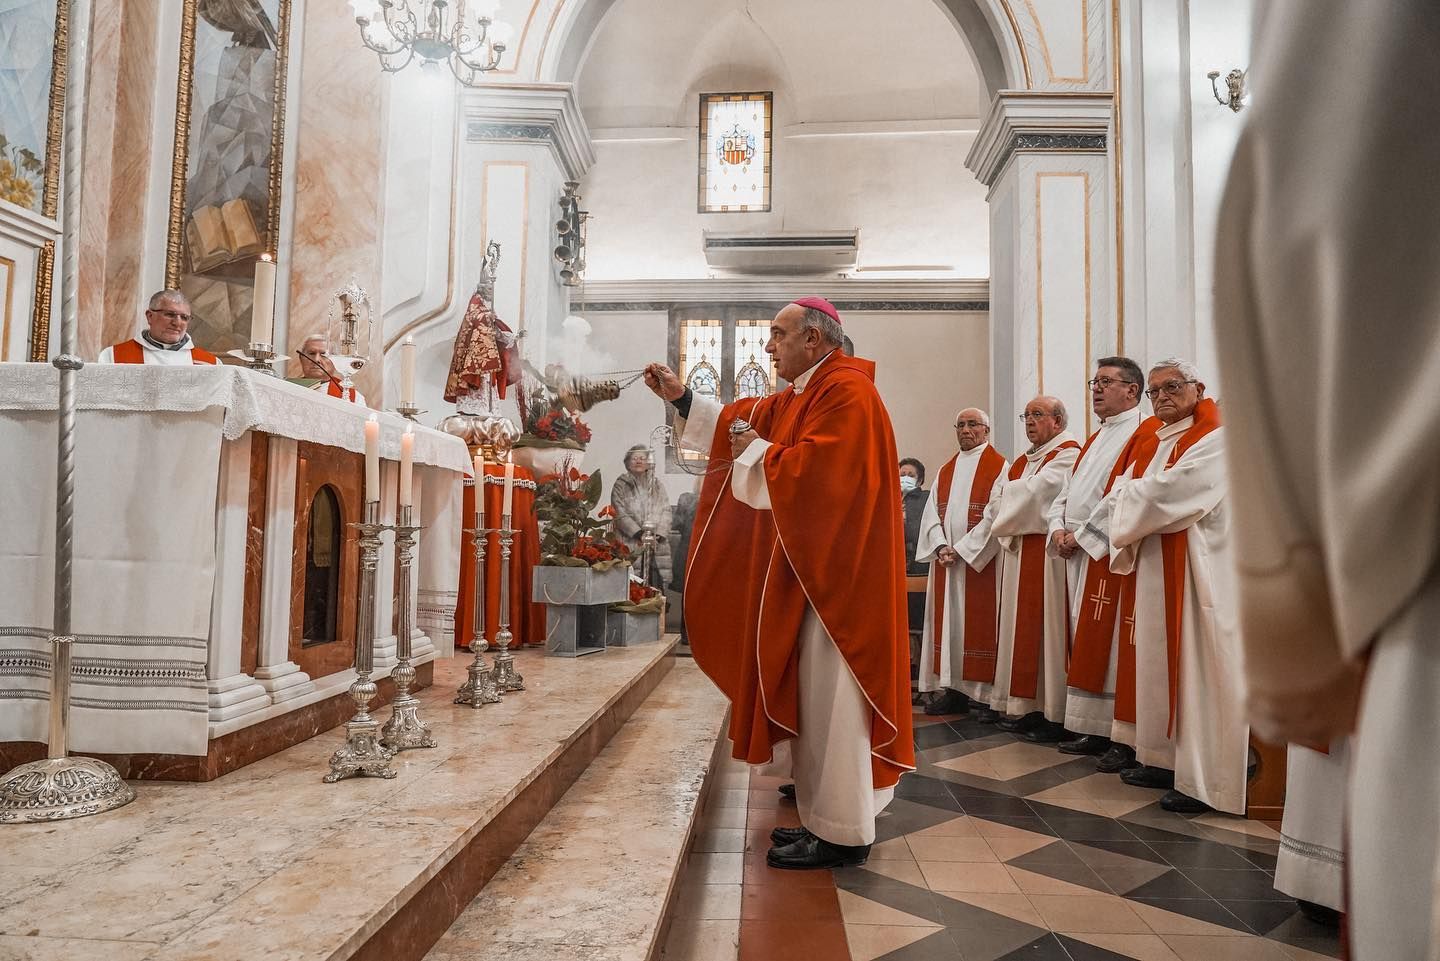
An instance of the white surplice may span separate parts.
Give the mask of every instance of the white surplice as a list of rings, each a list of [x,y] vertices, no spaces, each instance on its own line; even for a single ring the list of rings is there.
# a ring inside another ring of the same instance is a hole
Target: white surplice
[[[961,691],[971,697],[989,703],[991,684],[963,680],[964,630],[966,609],[965,568],[961,563],[947,568],[938,677],[934,654],[935,634],[934,617],[936,600],[933,575],[928,584],[919,673],[919,689],[926,692],[947,688]],[[957,454],[949,494],[946,517],[942,525],[938,507],[939,489],[932,489],[923,514],[916,550],[917,561],[935,564],[941,547],[954,547],[968,533],[970,496],[981,456],[991,445],[983,444]],[[998,598],[996,608],[988,614],[993,621],[998,616]],[[1002,465],[1001,477],[1009,465]]]
[[[1136,668],[1136,722],[1133,739],[1137,757],[1144,764],[1175,770],[1175,789],[1224,812],[1244,814],[1249,732],[1243,715],[1241,658],[1234,611],[1233,574],[1229,543],[1229,515],[1223,500],[1227,484],[1224,448],[1226,428],[1217,428],[1196,441],[1169,470],[1164,467],[1177,443],[1194,422],[1190,417],[1160,429],[1157,450],[1143,476],[1120,478],[1108,498],[1112,572],[1136,572],[1136,602],[1133,631]],[[1174,738],[1169,737],[1169,679],[1161,534],[1188,531],[1181,625],[1179,683]]]
[[[182,347],[178,349],[167,349],[156,347],[148,342],[144,337],[137,334],[133,339],[139,343],[143,350],[143,362],[148,365],[171,366],[193,366],[192,349],[194,345],[193,341],[187,333],[181,343]],[[97,362],[104,364],[114,364],[114,346],[108,346],[100,352]]]
[[[1019,581],[1023,535],[1047,533],[1049,509],[1073,467],[1080,451],[1076,447],[1059,451],[1047,464],[1044,459],[1060,445],[1075,440],[1068,431],[1064,431],[1029,453],[1022,477],[1010,482],[1005,472],[997,481],[982,521],[964,538],[956,550],[966,562],[982,570],[985,552],[999,546],[999,602],[996,673],[989,703],[992,709],[1019,716],[1042,710],[1049,721],[1064,721],[1066,688],[1066,598],[1064,560],[1044,556],[1044,637],[1041,645],[1039,675],[1034,699],[1011,695],[1015,626],[1020,602]]]
[[[1312,902],[1340,911],[1344,911],[1344,810],[1349,771],[1350,739],[1344,738],[1331,745],[1327,754],[1293,744],[1289,745],[1284,810],[1275,876],[1275,890],[1294,898]]]
[[[1065,561],[1068,592],[1070,601],[1067,638],[1073,640],[1076,618],[1084,608],[1084,591],[1086,570],[1092,556],[1097,560],[1108,557],[1108,541],[1101,543],[1094,530],[1085,541],[1080,541],[1086,524],[1102,497],[1114,465],[1142,419],[1139,406],[1104,420],[1053,503],[1049,516],[1049,535],[1064,530],[1076,536],[1082,549]],[[1109,737],[1113,725],[1116,667],[1116,643],[1112,637],[1111,653],[1103,694],[1070,687],[1067,692],[1064,723],[1066,728],[1074,733]],[[1117,622],[1115,638],[1120,634]],[[1053,547],[1046,543],[1053,556]]]
[[[796,737],[776,744],[772,761],[757,767],[762,775],[794,778],[798,815],[803,826],[822,839],[839,845],[868,845],[875,840],[875,818],[893,799],[894,787],[875,789],[871,761],[871,705],[814,607],[808,601],[799,636],[798,716],[799,728]],[[762,461],[770,441],[754,441],[735,462],[730,478],[731,490],[737,500],[759,511],[772,508]],[[708,453],[722,405],[707,397],[693,395],[688,418],[680,423],[681,442],[687,449]],[[795,392],[801,394],[823,359],[792,382]]]

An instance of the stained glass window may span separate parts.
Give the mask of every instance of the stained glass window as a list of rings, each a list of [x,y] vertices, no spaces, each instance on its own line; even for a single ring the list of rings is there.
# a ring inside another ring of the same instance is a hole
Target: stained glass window
[[[728,212],[765,212],[771,209],[772,135],[772,92],[701,94],[700,101],[698,210],[703,213]]]
[[[765,353],[764,347],[769,335],[770,319],[737,319],[735,323],[735,336],[734,363],[736,367],[734,394],[736,398],[749,397],[763,397],[773,392],[776,375],[773,357]]]
[[[716,319],[686,319],[680,323],[680,351],[678,373],[682,382],[695,391],[717,399],[721,398],[721,378],[720,369],[723,364],[723,321]]]
[[[743,398],[768,396],[778,389],[779,378],[773,360],[765,351],[772,319],[781,304],[717,305],[698,305],[675,306],[670,312],[671,332],[670,362],[684,384],[698,395],[709,396],[725,404]],[[682,448],[667,455],[667,464],[672,468],[703,466],[707,459],[704,453]]]

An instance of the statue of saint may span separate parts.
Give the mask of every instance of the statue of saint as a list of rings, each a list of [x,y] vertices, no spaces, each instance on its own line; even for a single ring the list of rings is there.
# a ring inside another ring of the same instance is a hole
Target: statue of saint
[[[493,310],[495,279],[499,261],[500,245],[496,242],[490,242],[482,262],[480,280],[463,316],[455,341],[450,370],[444,393],[445,400],[452,403],[473,394],[483,395],[487,382],[493,382],[500,398],[504,400],[508,386],[518,383],[521,373],[517,335],[502,321],[497,318]]]

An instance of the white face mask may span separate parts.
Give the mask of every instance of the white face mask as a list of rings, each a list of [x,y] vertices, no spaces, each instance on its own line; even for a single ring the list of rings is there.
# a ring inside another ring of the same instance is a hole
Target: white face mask
[[[901,475],[899,479],[902,492],[907,493],[914,490],[918,487],[918,479],[909,475]]]

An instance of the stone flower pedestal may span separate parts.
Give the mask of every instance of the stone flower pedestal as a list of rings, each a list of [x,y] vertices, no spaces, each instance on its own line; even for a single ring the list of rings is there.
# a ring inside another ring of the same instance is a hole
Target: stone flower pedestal
[[[608,605],[628,599],[629,568],[622,564],[600,572],[590,567],[540,566],[533,568],[533,601],[546,604],[546,634],[545,653],[549,656],[575,657],[604,651],[606,645],[606,618]]]

